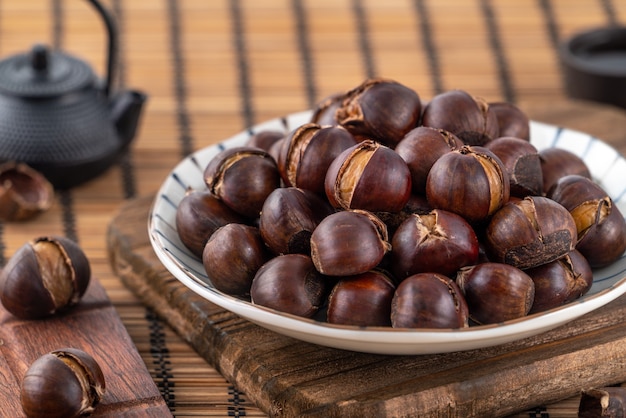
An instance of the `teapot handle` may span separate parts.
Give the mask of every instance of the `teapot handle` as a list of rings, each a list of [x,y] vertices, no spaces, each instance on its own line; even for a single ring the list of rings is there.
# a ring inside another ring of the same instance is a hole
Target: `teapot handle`
[[[117,34],[114,20],[109,13],[98,0],[88,0],[100,15],[107,29],[108,43],[107,54],[108,52],[107,65],[107,69],[106,80],[104,88],[104,92],[107,97],[110,95],[114,77],[114,71],[116,66],[117,50]]]

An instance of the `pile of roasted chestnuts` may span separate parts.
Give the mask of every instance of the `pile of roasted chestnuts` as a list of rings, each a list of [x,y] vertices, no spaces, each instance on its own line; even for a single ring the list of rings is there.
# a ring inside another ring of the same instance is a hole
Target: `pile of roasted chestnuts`
[[[609,196],[592,179],[585,162],[566,149],[537,150],[530,142],[529,117],[511,103],[489,103],[462,90],[446,91],[424,103],[415,91],[396,81],[377,78],[318,103],[310,121],[290,132],[258,131],[243,146],[227,149],[214,157],[204,169],[204,189],[187,191],[176,212],[176,227],[182,243],[201,260],[215,289],[279,311],[335,324],[408,328],[463,328],[471,325],[498,323],[561,306],[585,294],[592,287],[592,270],[613,263],[626,251],[626,221]]]

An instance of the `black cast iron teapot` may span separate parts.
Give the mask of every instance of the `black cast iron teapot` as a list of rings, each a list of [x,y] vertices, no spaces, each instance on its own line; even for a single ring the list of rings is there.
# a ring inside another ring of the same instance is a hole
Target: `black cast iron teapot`
[[[56,188],[63,189],[73,187],[102,173],[125,151],[134,137],[147,95],[139,91],[131,90],[112,92],[112,85],[116,63],[117,36],[113,20],[97,0],[89,0],[102,18],[108,31],[108,55],[106,79],[102,80],[97,77],[87,63],[60,51],[56,51],[42,45],[36,45],[28,52],[12,56],[0,61],[0,161],[15,161],[25,163],[43,174]]]

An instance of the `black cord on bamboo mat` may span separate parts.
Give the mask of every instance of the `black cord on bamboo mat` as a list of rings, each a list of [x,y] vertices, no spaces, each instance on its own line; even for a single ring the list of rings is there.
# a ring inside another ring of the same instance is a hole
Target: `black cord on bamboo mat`
[[[480,4],[487,28],[489,44],[494,56],[498,74],[500,86],[503,94],[504,100],[510,103],[516,103],[516,95],[512,80],[506,55],[500,39],[500,32],[494,12],[491,0],[480,0]]]
[[[185,81],[185,63],[181,43],[181,21],[179,9],[179,3],[175,0],[168,0],[168,11],[170,30],[170,46],[173,63],[173,71],[174,77],[173,81],[175,88],[176,112],[178,127],[180,133],[179,138],[181,150],[181,156],[185,157],[192,153],[194,148],[193,143],[193,138],[191,134],[191,124],[187,107],[187,87]]]
[[[443,92],[444,90],[441,73],[438,53],[432,36],[432,31],[429,12],[426,0],[414,0],[414,8],[419,24],[419,31],[421,36],[423,47],[426,53],[429,68],[432,79],[433,89],[435,95]]]
[[[352,0],[352,10],[355,17],[356,25],[359,37],[359,45],[364,65],[365,75],[367,79],[376,76],[377,72],[375,68],[374,60],[370,43],[369,34],[369,28],[366,10],[363,6],[362,0]]]
[[[313,108],[318,100],[317,93],[317,89],[314,78],[314,68],[310,44],[309,37],[309,31],[306,10],[303,4],[302,0],[292,0],[292,7],[296,24],[295,28],[302,62],[302,68],[304,75],[305,89],[307,100],[307,104],[309,108]]]
[[[241,5],[239,0],[233,0],[229,2],[230,8],[230,14],[232,22],[232,33],[238,73],[238,84],[241,101],[241,107],[244,123],[244,128],[248,128],[254,125],[255,121],[254,111],[251,99],[252,91],[251,92],[248,60],[243,21],[241,10]]]

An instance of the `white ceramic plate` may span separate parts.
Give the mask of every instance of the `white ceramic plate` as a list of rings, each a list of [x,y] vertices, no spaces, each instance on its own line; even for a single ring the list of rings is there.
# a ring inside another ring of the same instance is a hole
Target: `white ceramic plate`
[[[258,125],[219,144],[200,150],[179,163],[164,182],[156,197],[149,217],[148,226],[151,243],[159,259],[170,272],[187,287],[217,305],[270,330],[301,340],[325,346],[356,351],[386,354],[422,354],[451,352],[492,346],[532,336],[556,327],[592,311],[612,301],[626,292],[626,256],[609,267],[594,272],[594,283],[588,294],[574,302],[546,312],[495,325],[478,326],[460,330],[398,330],[386,328],[338,326],[297,317],[254,305],[223,293],[214,288],[199,259],[195,258],[182,244],[175,229],[175,211],[187,188],[204,188],[202,172],[214,155],[224,149],[241,145],[255,132],[268,129],[289,131],[310,120],[311,112],[301,112]],[[586,161],[594,178],[610,195],[622,213],[626,215],[626,160],[610,146],[598,139],[583,133],[531,121],[531,141],[539,150],[550,147],[562,147],[574,152]]]

